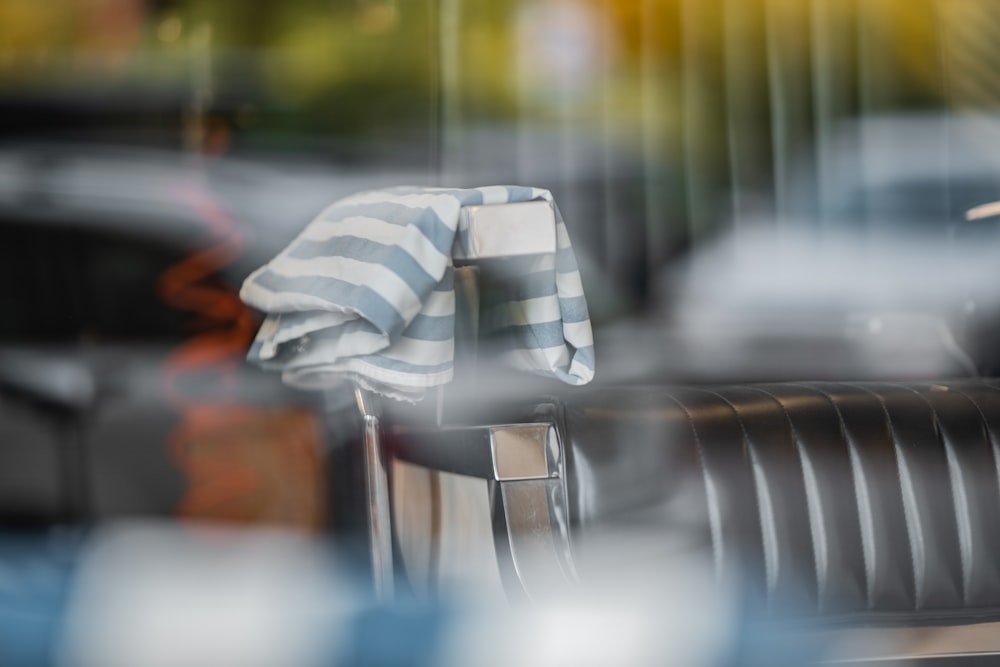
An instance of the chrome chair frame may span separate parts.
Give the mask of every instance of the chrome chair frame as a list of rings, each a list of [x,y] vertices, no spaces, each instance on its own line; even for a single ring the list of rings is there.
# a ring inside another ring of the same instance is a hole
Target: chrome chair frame
[[[392,598],[397,572],[394,562],[391,462],[395,459],[431,470],[487,480],[495,549],[503,583],[508,595],[534,598],[565,588],[577,579],[570,546],[565,449],[557,424],[555,406],[550,404],[538,421],[463,426],[443,424],[440,392],[435,423],[427,425],[387,424],[379,396],[358,387],[354,393],[363,422],[363,450],[369,547],[376,594],[383,598]],[[544,200],[514,204],[468,207],[462,211],[454,253],[456,260],[456,348],[465,373],[475,373],[480,299],[478,260],[552,253],[556,251],[556,222],[553,207]],[[387,448],[387,433],[395,446]]]

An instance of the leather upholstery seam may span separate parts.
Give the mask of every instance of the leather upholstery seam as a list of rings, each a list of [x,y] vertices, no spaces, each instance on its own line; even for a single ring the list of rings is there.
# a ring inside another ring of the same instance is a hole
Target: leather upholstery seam
[[[807,383],[794,383],[795,385],[815,392],[828,401],[833,409],[838,422],[842,442],[847,452],[851,467],[851,475],[854,488],[861,544],[862,559],[864,566],[864,583],[867,607],[871,610],[874,606],[875,592],[874,551],[875,547],[872,539],[873,529],[870,507],[871,501],[864,502],[868,497],[864,466],[860,459],[857,449],[859,445],[848,427],[842,411],[834,396],[820,386]]]
[[[814,575],[817,593],[817,612],[821,607],[821,601],[829,583],[828,579],[828,552],[821,555],[821,550],[827,551],[828,540],[823,536],[823,545],[817,544],[816,531],[822,531],[826,529],[821,525],[823,510],[818,494],[810,492],[810,484],[807,477],[815,477],[815,473],[807,474],[806,468],[808,464],[803,451],[804,445],[803,441],[786,406],[778,396],[758,386],[752,386],[749,388],[766,396],[775,402],[784,415],[799,459],[799,466],[806,498],[807,510],[810,526],[810,539],[813,550],[814,566]],[[819,563],[821,558],[827,563],[825,567],[821,568]]]
[[[706,485],[706,494],[709,508],[710,526],[710,532],[713,543],[713,551],[717,575],[722,576],[724,555],[722,553],[722,515],[715,489],[717,485],[712,481],[705,458],[704,445],[697,427],[696,422],[688,407],[678,398],[672,395],[667,395],[667,398],[675,403],[685,415],[687,421],[691,429],[697,451],[703,478]]]
[[[757,471],[761,468],[757,455],[752,445],[750,436],[739,410],[734,403],[717,391],[703,388],[697,390],[720,399],[731,409],[736,419],[743,437],[743,448],[750,460],[752,484],[755,491],[758,519],[764,558],[766,588],[769,593],[773,593],[777,582],[778,569],[781,564],[776,562],[778,557],[776,536],[769,536],[766,529],[763,503],[761,497],[761,492],[767,493],[767,489],[759,489],[758,475]]]
[[[951,487],[952,500],[956,524],[956,531],[959,541],[959,548],[962,585],[962,600],[963,606],[968,605],[969,591],[971,580],[971,539],[970,518],[967,511],[967,502],[959,502],[958,494],[965,497],[964,489],[960,490],[956,488],[956,475],[958,483],[962,485],[960,466],[955,453],[953,444],[945,436],[944,429],[938,411],[926,394],[918,391],[911,386],[898,383],[893,383],[890,385],[910,392],[919,397],[928,407],[934,421],[935,429],[939,436],[939,441],[945,452],[946,461],[949,471],[948,480]]]
[[[923,586],[918,576],[917,559],[914,529],[919,529],[916,524],[915,508],[912,501],[907,499],[907,488],[910,486],[904,478],[904,462],[901,457],[899,441],[887,406],[883,397],[869,387],[861,384],[844,383],[844,385],[866,393],[874,397],[881,408],[884,418],[884,425],[892,443],[901,495],[901,499],[904,515],[904,527],[907,534],[911,563],[914,610],[919,610],[923,592]]]

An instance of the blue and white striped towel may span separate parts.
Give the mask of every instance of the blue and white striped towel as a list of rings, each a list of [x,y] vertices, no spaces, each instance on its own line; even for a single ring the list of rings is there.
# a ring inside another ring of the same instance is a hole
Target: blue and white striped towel
[[[267,314],[247,358],[265,368],[282,371],[285,382],[305,388],[326,388],[348,377],[368,388],[396,398],[415,400],[428,388],[446,383],[453,377],[455,302],[452,261],[461,207],[553,199],[547,190],[513,186],[494,186],[468,189],[402,187],[360,193],[338,201],[321,213],[285,250],[246,279],[241,290],[242,300]],[[558,251],[555,255],[531,258],[530,270],[523,276],[525,289],[503,309],[499,325],[514,332],[516,342],[506,354],[514,367],[551,376],[573,385],[588,383],[594,375],[594,350],[589,316],[576,261],[563,220],[556,209]]]

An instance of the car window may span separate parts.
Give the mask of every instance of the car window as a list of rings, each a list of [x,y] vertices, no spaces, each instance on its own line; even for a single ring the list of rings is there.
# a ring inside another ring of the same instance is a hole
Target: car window
[[[9,221],[0,223],[0,233],[5,241],[0,245],[0,303],[4,304],[5,316],[0,319],[0,341],[9,343],[128,342],[174,342],[182,340],[188,332],[189,315],[165,302],[158,291],[158,280],[162,273],[184,257],[184,250],[141,238],[91,229],[83,225],[59,225]]]

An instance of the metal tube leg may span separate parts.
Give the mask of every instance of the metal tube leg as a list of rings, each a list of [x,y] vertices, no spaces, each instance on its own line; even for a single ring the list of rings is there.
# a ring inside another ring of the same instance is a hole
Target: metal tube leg
[[[359,388],[355,392],[364,421],[364,432],[363,439],[367,514],[369,533],[369,545],[376,598],[383,600],[392,598],[394,585],[390,500],[387,468],[382,449],[380,420],[374,409],[372,398]]]

